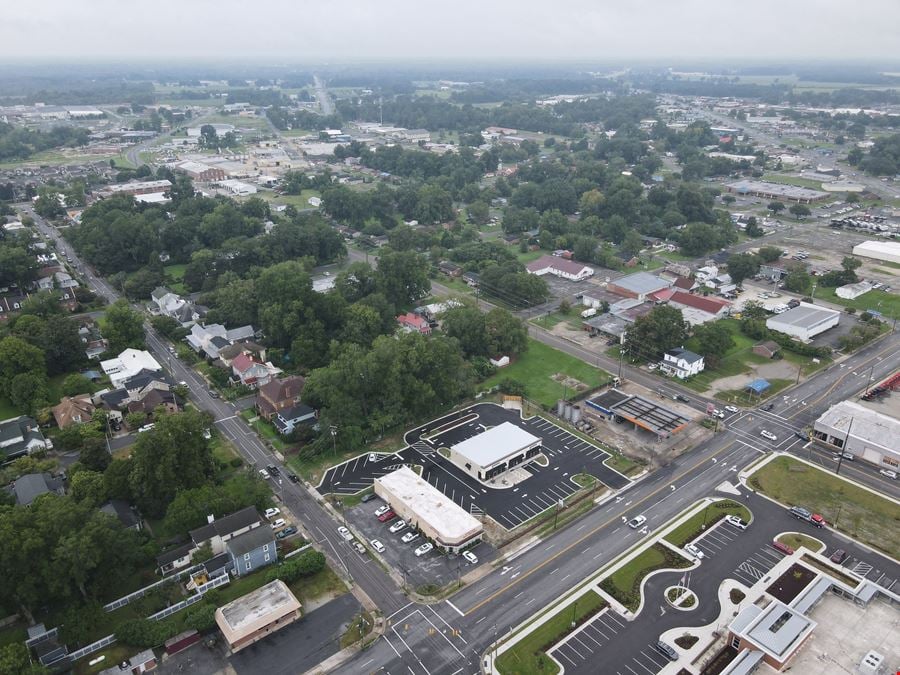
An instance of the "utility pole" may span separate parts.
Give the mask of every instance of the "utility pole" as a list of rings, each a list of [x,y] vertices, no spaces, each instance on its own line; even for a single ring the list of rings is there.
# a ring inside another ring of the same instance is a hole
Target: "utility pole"
[[[850,437],[850,435],[854,418],[851,417],[848,426],[848,430],[845,438],[844,443],[840,450],[838,459],[838,463],[836,469],[836,475],[839,475],[844,457],[844,453],[847,452],[847,447]]]
[[[864,396],[868,394],[872,379],[874,370],[874,365],[876,364],[873,364],[870,369],[869,377],[867,379],[867,383],[865,392]]]

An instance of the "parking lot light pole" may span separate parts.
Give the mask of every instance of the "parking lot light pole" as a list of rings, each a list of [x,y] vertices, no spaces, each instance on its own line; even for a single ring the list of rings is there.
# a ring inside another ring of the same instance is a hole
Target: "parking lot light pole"
[[[852,416],[849,421],[847,433],[843,444],[840,450],[838,457],[838,461],[836,469],[836,475],[839,475],[844,457],[845,452],[847,452],[847,447],[850,437],[853,421]]]
[[[577,599],[576,599],[573,604],[573,614],[571,623],[571,627],[574,629],[576,625],[577,605]]]

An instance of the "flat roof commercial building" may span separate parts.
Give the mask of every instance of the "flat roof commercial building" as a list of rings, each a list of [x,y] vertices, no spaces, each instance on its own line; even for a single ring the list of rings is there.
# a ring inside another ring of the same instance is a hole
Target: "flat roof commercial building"
[[[801,302],[800,305],[782,314],[773,316],[767,319],[766,324],[767,328],[784,333],[803,341],[807,341],[827,330],[838,325],[840,316],[838,311]]]
[[[419,530],[438,547],[450,552],[457,552],[481,540],[483,533],[483,525],[469,513],[406,466],[374,480],[374,492],[389,504],[394,511],[411,526]]]
[[[505,472],[518,466],[524,466],[540,454],[541,450],[542,440],[516,425],[509,422],[505,422],[457,444],[450,448],[450,460],[465,472],[481,481],[488,481]]]
[[[301,604],[283,581],[276,580],[217,609],[215,613],[215,619],[232,652],[236,652],[249,646],[299,619],[301,615]]]
[[[726,185],[726,189],[730,192],[744,195],[748,194],[768,199],[781,199],[803,203],[808,203],[821,200],[830,197],[829,193],[819,190],[761,181],[743,180]]]
[[[651,294],[671,287],[673,282],[646,272],[638,272],[609,282],[607,286],[607,291],[623,297],[637,299],[642,301],[647,299]]]
[[[813,426],[813,437],[817,442],[822,443],[842,452],[846,452],[870,462],[895,470],[900,466],[900,420],[870,409],[854,401],[843,401],[831,407],[816,420]]]
[[[853,247],[853,255],[855,255],[882,261],[891,262],[900,264],[900,243],[888,241],[876,241],[868,240]]]

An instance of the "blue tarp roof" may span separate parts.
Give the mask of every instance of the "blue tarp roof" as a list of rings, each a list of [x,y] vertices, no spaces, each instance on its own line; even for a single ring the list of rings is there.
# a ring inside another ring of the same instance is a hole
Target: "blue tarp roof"
[[[769,382],[764,379],[760,378],[752,381],[745,387],[750,390],[751,390],[755,393],[759,394],[765,391],[771,386]]]

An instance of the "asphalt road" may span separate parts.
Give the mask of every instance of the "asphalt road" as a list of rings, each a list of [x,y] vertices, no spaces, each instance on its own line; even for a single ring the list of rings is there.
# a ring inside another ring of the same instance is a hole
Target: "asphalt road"
[[[329,95],[328,95],[325,81],[317,75],[314,75],[315,96],[319,105],[321,113],[324,115],[331,115],[334,111],[334,107]]]

